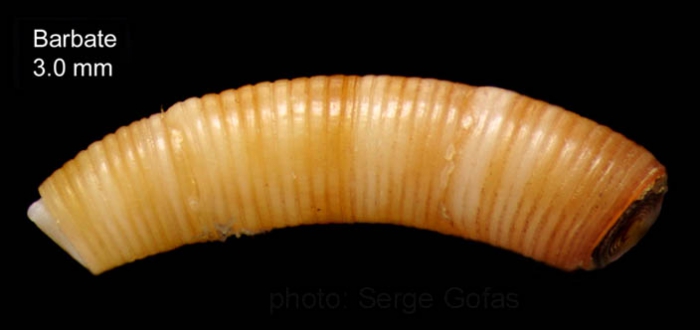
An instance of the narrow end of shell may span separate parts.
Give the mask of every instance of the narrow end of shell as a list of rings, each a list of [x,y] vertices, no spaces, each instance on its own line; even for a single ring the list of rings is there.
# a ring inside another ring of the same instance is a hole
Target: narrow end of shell
[[[592,255],[592,263],[588,269],[602,268],[618,259],[637,244],[655,222],[660,212],[664,196],[668,189],[667,184],[667,175],[663,172],[644,193],[626,209],[615,224],[608,232],[595,249]]]
[[[59,226],[59,221],[52,216],[43,203],[42,199],[39,199],[32,204],[29,208],[27,214],[30,220],[31,220],[48,236],[82,265],[85,266],[82,258],[68,238],[61,230]]]

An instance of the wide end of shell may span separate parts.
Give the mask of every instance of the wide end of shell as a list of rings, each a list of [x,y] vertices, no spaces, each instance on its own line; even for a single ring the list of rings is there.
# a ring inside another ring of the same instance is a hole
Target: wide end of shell
[[[615,224],[608,232],[595,249],[592,255],[592,262],[589,269],[602,268],[618,259],[637,244],[655,222],[660,212],[664,196],[667,191],[667,175],[663,172],[654,182],[649,189],[646,190],[639,199],[635,200],[623,213]]]

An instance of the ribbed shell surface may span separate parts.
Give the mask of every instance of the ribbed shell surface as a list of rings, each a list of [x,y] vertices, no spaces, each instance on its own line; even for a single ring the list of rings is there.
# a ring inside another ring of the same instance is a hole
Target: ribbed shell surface
[[[471,86],[430,79],[377,76],[329,76],[264,83],[190,99],[172,106],[169,110],[131,124],[93,144],[54,173],[39,187],[43,202],[83,264],[94,273],[186,244],[218,239],[233,234],[253,234],[277,228],[304,224],[365,222],[397,224],[433,230],[499,246],[564,269],[573,269],[590,264],[592,250],[623,212],[652,182],[662,167],[649,152],[606,127],[552,105],[497,88]]]

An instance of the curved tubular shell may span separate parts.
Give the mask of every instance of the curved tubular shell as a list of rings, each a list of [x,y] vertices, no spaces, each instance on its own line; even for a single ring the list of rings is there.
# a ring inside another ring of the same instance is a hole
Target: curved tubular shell
[[[431,79],[378,76],[323,76],[263,83],[179,102],[166,111],[123,127],[90,146],[50,176],[39,188],[41,199],[29,207],[29,216],[40,228],[94,274],[186,244],[220,239],[229,235],[254,234],[281,227],[325,223],[387,223],[427,229],[508,249],[564,270],[599,268],[618,258],[638,241],[657,218],[666,186],[666,169],[646,150],[609,129],[561,108],[508,91],[491,87],[476,87]]]

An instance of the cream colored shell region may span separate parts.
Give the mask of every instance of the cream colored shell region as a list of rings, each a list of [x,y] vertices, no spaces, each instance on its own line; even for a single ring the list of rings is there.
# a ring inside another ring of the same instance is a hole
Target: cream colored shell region
[[[40,187],[41,200],[33,206],[29,216],[70,254],[95,274],[134,260],[191,243],[216,240],[228,235],[253,234],[283,227],[324,223],[388,223],[433,230],[506,248],[563,269],[591,268],[591,252],[619,217],[663,169],[649,152],[607,128],[557,107],[509,91],[490,87],[476,87],[430,79],[377,76],[330,76],[261,83],[177,103],[168,110],[122,128],[91,145],[47,179]]]

